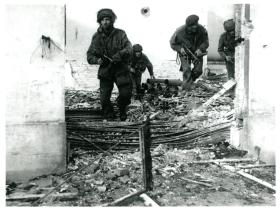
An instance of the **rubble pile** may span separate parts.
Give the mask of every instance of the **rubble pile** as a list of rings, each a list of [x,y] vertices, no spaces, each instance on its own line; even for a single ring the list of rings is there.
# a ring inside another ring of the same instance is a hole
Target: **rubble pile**
[[[86,110],[95,110],[93,111],[101,110],[100,100],[99,97],[99,93],[98,91],[78,90],[73,90],[67,89],[65,92],[65,108],[66,112],[70,110],[77,110],[81,109],[85,111]]]
[[[237,149],[229,143],[230,129],[234,121],[233,98],[231,94],[226,94],[217,99],[205,108],[195,111],[222,88],[227,79],[225,74],[199,78],[195,83],[193,90],[188,93],[183,93],[177,85],[167,85],[165,81],[155,84],[143,84],[140,100],[133,100],[128,109],[128,118],[126,122],[119,122],[118,118],[111,120],[104,121],[102,117],[101,108],[98,91],[74,90],[65,90],[65,106],[67,142],[71,146],[67,171],[60,175],[47,175],[39,177],[20,183],[7,183],[6,188],[6,206],[103,206],[131,193],[143,189],[143,165],[139,142],[140,129],[143,125],[146,118],[153,113],[160,112],[150,123],[153,184],[154,190],[147,193],[159,206],[194,205],[198,206],[219,205],[244,205],[276,203],[272,192],[266,188],[260,188],[256,183],[245,180],[236,174],[221,169],[219,165],[212,163],[220,159],[232,158],[231,165],[238,170],[243,170],[260,177],[275,185],[275,167],[265,166],[260,165],[258,161],[239,162],[247,153],[247,151]],[[147,205],[137,197],[128,206],[142,206]],[[116,99],[118,94],[113,92],[112,99],[114,108],[117,113]]]
[[[143,189],[141,153],[137,150],[133,151],[110,152],[101,154],[96,153],[92,154],[84,154],[84,150],[80,149],[75,149],[76,156],[72,158],[68,165],[67,172],[61,175],[52,175],[37,177],[24,183],[11,183],[6,186],[6,202],[8,206],[103,206],[131,193],[131,190],[139,190]],[[153,162],[152,161],[153,184],[154,190],[148,193],[152,199],[162,206],[189,205],[222,205],[224,196],[233,198],[234,203],[229,199],[225,202],[229,205],[246,205],[272,203],[273,194],[265,188],[260,188],[256,183],[245,180],[236,174],[221,170],[218,165],[210,164],[211,160],[216,158],[215,150],[222,146],[226,146],[226,144],[213,145],[212,148],[198,147],[191,149],[185,150],[170,147],[164,144],[160,144],[151,151]],[[269,182],[275,183],[275,167],[269,167],[262,170],[262,176],[266,178]],[[136,198],[129,206],[144,206],[144,203]],[[245,163],[232,162],[237,167]],[[252,172],[259,171],[258,169],[248,169]],[[205,161],[205,164],[195,164],[201,161]],[[263,196],[272,201],[263,200]],[[195,202],[190,198],[196,196]],[[215,196],[216,200],[211,198]]]
[[[220,98],[204,110],[190,115],[186,118],[190,110],[199,106],[221,89],[223,84],[226,79],[224,74],[217,76],[209,76],[217,78],[212,80],[201,78],[194,84],[194,89],[189,94],[182,94],[177,85],[179,81],[171,81],[166,85],[166,80],[158,81],[157,85],[153,83],[142,84],[142,95],[139,100],[133,100],[128,109],[128,117],[127,122],[119,122],[116,120],[102,122],[101,110],[98,92],[82,91],[66,91],[66,109],[67,139],[72,148],[79,147],[87,150],[91,149],[98,150],[102,149],[106,150],[113,146],[115,150],[122,150],[137,149],[139,146],[139,130],[145,117],[150,114],[156,112],[160,112],[152,123],[151,127],[152,147],[156,147],[160,144],[166,144],[171,147],[189,148],[190,149],[196,146],[208,146],[212,144],[221,142],[228,141],[231,123],[233,119],[233,104],[232,98],[228,96]],[[114,107],[116,109],[116,94],[114,93],[112,98]],[[177,126],[183,118],[185,121],[184,127]],[[170,82],[174,82],[172,86]]]
[[[127,154],[123,154],[121,153],[102,156],[102,158],[98,155],[81,155],[72,159],[68,166],[67,172],[60,176],[51,175],[39,177],[36,178],[23,183],[12,183],[7,186],[7,205],[34,206],[34,205],[47,206],[51,205],[54,206],[96,206],[111,202],[129,193],[129,188],[137,190],[141,188],[141,165],[140,154],[139,153]],[[50,194],[43,199],[41,198],[48,193]]]

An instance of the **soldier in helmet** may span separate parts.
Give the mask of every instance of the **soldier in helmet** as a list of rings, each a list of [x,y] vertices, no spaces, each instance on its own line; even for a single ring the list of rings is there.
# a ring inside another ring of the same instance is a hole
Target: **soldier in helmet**
[[[117,102],[120,114],[120,120],[123,121],[127,119],[126,111],[126,107],[131,103],[132,89],[131,79],[130,78],[128,65],[132,54],[132,46],[126,35],[125,31],[114,27],[114,23],[116,19],[115,13],[110,9],[105,8],[98,11],[97,16],[97,22],[99,23],[99,27],[93,37],[89,48],[87,52],[87,60],[89,64],[99,64],[98,77],[100,84],[100,97],[104,119],[114,118],[114,112],[112,104],[110,99],[114,85],[114,82],[118,88],[119,94]]]
[[[176,31],[172,36],[170,40],[170,44],[171,48],[177,52],[179,56],[181,63],[180,71],[184,72],[183,73],[183,90],[189,90],[193,82],[202,74],[203,62],[203,57],[206,53],[206,49],[209,47],[208,34],[206,30],[203,26],[198,23],[199,19],[198,15],[191,15],[186,18],[185,24],[176,30]],[[193,65],[193,68],[190,66]]]
[[[134,45],[133,46],[133,54],[131,60],[130,66],[131,66],[130,70],[131,72],[133,84],[135,85],[136,89],[137,96],[136,97],[138,100],[140,97],[141,83],[142,73],[144,73],[147,68],[150,75],[150,77],[154,79],[153,66],[152,64],[146,55],[142,52],[143,50],[142,46],[140,44],[136,44]]]
[[[218,47],[218,52],[223,59],[224,59],[226,63],[226,67],[229,79],[231,78],[235,78],[235,48],[239,41],[235,39],[235,23],[233,19],[228,19],[230,20],[226,20],[223,24],[225,31],[225,32],[220,35]]]

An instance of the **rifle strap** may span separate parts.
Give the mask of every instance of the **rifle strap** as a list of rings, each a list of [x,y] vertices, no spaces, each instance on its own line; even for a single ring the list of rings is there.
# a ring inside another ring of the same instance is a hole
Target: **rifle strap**
[[[179,58],[179,53],[177,53],[176,56],[176,64],[179,65],[181,64],[180,57]]]

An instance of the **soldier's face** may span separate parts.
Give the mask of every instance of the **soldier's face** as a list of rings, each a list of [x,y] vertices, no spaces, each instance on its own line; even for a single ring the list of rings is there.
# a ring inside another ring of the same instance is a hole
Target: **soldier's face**
[[[190,31],[193,33],[195,33],[197,31],[198,25],[194,24],[196,25],[193,25],[189,26]]]
[[[135,52],[135,56],[138,57],[142,56],[141,55],[141,52]]]
[[[104,29],[108,29],[111,25],[112,23],[110,18],[108,17],[104,17],[101,21],[101,27]]]
[[[232,36],[235,36],[235,30],[231,30],[230,32],[229,30],[229,34]]]

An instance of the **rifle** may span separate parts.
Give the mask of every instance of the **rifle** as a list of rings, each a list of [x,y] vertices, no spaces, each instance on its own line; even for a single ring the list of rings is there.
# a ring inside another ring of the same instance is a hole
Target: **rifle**
[[[103,53],[103,57],[107,59],[112,63],[113,61],[111,58],[104,54]]]
[[[192,52],[187,46],[186,44],[183,44],[183,47],[186,52],[190,55],[192,60],[193,60],[193,64],[196,65],[199,63],[199,58],[193,53]],[[208,53],[206,52],[205,52],[200,56],[202,57]],[[188,57],[187,53],[186,55],[182,55],[185,57]]]

